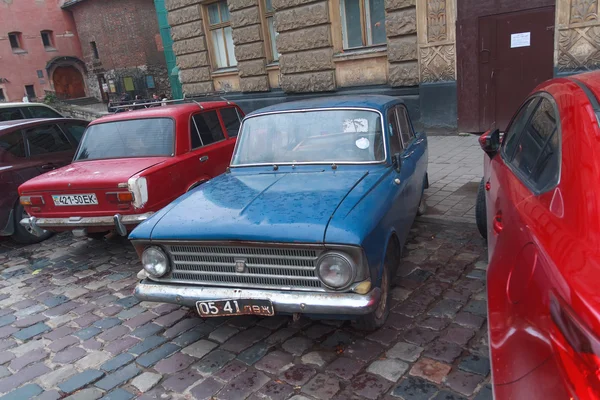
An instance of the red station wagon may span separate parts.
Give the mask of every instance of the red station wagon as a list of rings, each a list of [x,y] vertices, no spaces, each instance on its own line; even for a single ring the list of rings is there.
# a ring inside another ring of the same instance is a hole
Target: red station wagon
[[[487,238],[490,263],[487,272],[488,294],[489,336],[493,370],[494,398],[498,400],[509,399],[547,400],[560,399],[600,399],[600,118],[600,71],[552,80],[542,85],[526,100],[508,127],[501,143],[498,130],[484,134],[480,139],[485,155],[485,172],[480,194],[484,202],[478,214],[478,222]]]
[[[137,225],[181,195],[225,171],[229,164],[243,113],[237,105],[227,101],[219,101],[166,106],[115,114],[93,121],[86,131],[72,163],[67,166],[28,181],[19,187],[20,201],[31,217],[22,220],[21,224],[40,234],[44,231],[71,231],[78,236],[87,236],[100,239],[113,230],[124,237]]]

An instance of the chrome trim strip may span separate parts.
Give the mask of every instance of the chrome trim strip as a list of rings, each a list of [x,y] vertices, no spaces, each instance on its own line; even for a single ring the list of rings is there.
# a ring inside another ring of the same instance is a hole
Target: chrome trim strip
[[[240,127],[238,138],[235,146],[230,164],[230,168],[265,166],[272,166],[275,164],[279,166],[296,165],[326,165],[330,164],[343,165],[375,165],[387,163],[388,157],[387,147],[388,139],[386,134],[387,130],[384,122],[384,115],[377,109],[361,107],[329,107],[325,108],[298,109],[290,110],[265,112],[245,117]],[[300,162],[295,163],[291,162],[271,163],[262,163],[242,164],[234,165],[233,161],[241,141],[239,138],[243,132],[244,123],[248,120],[256,117],[268,115],[290,113],[300,113],[320,111],[338,111],[340,110],[367,111],[379,114],[382,127],[382,132],[384,144],[384,159],[379,161],[362,161],[364,162],[336,161]]]
[[[160,284],[145,280],[141,280],[137,285],[134,293],[135,297],[142,301],[148,301],[177,304],[195,308],[197,301],[228,299],[263,299],[272,301],[276,313],[336,314],[357,315],[369,314],[375,310],[381,297],[381,292],[379,288],[375,288],[365,295],[353,293],[309,292],[246,289],[215,287],[198,287],[169,284]]]

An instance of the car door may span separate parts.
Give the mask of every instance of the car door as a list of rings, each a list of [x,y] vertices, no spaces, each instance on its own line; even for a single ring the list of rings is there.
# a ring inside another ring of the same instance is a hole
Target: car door
[[[531,207],[531,201],[558,184],[560,158],[559,137],[559,119],[556,105],[550,95],[538,94],[527,101],[508,128],[500,154],[494,157],[490,165],[490,174],[487,180],[490,189],[487,200],[488,214],[488,239],[494,242],[488,270],[488,296],[490,320],[490,343],[498,360],[516,360],[509,366],[500,364],[493,359],[494,379],[496,384],[510,383],[522,377],[541,364],[551,355],[551,349],[547,340],[541,334],[535,313],[539,311],[540,303],[528,293],[532,289],[529,284],[536,268],[544,261],[535,236],[536,221],[545,219],[539,213],[540,207]]]
[[[406,107],[402,105],[397,107],[397,115],[401,136],[403,146],[405,151],[402,157],[403,167],[409,168],[412,172],[407,189],[407,199],[410,205],[410,212],[416,215],[417,210],[423,190],[424,179],[427,168],[426,145],[426,138],[424,133],[415,134]]]
[[[67,165],[72,161],[77,145],[74,141],[70,140],[60,128],[58,124],[44,124],[25,129],[26,144],[30,160],[36,163],[37,167],[41,173]]]

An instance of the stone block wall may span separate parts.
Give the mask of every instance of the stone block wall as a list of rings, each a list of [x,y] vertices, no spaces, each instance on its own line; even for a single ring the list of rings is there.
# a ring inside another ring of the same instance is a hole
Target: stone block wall
[[[569,75],[575,73],[600,69],[600,2],[596,0],[557,0],[557,25],[555,29],[556,33],[555,62],[556,69],[559,75]]]
[[[386,16],[386,30],[388,50],[389,76],[388,82],[392,86],[413,86],[419,83],[418,47],[417,42],[417,18],[415,0],[385,0]]]
[[[280,84],[282,89],[288,93],[332,91],[336,89],[335,68],[333,61],[333,50],[328,2],[311,0],[273,0],[272,3],[275,10],[275,27],[279,34],[276,41],[277,48],[280,54],[279,64],[281,73]]]
[[[202,20],[201,0],[166,0],[165,4],[168,11],[168,20],[171,27],[171,35],[174,41],[173,50],[177,58],[177,65],[180,71],[180,79],[184,93],[188,95],[199,94],[213,91],[214,87],[211,75],[209,57]]]
[[[266,66],[265,46],[263,41],[262,26],[261,22],[262,18],[258,2],[258,0],[237,0],[228,2],[231,18],[231,23],[235,54],[238,65],[238,70],[240,82],[240,87],[243,92],[262,92],[270,90],[269,81]]]

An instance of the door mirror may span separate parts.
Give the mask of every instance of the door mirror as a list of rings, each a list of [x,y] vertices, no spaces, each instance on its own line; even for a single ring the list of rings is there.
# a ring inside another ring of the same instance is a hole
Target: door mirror
[[[479,142],[482,149],[490,158],[493,158],[497,153],[500,148],[500,132],[499,128],[494,130],[489,130],[483,134],[479,138]]]
[[[400,153],[397,153],[392,156],[392,164],[396,172],[400,173],[402,161]]]

